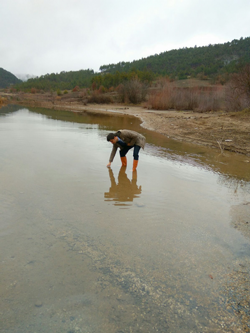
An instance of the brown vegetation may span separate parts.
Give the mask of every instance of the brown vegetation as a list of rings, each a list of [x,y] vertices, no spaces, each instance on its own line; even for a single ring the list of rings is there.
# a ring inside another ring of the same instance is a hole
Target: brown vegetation
[[[87,98],[87,103],[105,104],[113,103],[113,101],[111,97],[109,96],[104,96],[106,95],[96,93],[91,96]]]
[[[39,91],[35,88],[31,88],[30,92],[33,94],[37,93]]]
[[[180,110],[190,110],[202,112],[211,111],[217,111],[223,109],[224,91],[223,86],[196,87],[176,87],[171,83],[166,81],[162,88],[150,92],[148,99],[147,106],[149,109],[162,110],[167,110],[171,109]]]
[[[120,84],[117,90],[120,96],[121,102],[123,103],[127,103],[138,104],[146,100],[147,91],[147,87],[141,82],[136,78],[132,80],[124,83],[125,84]]]
[[[80,87],[79,86],[75,86],[72,91],[72,92],[76,92],[80,91]]]
[[[228,111],[239,111],[250,107],[250,64],[248,64],[238,73],[232,75],[231,79],[228,83],[226,89],[226,107]]]

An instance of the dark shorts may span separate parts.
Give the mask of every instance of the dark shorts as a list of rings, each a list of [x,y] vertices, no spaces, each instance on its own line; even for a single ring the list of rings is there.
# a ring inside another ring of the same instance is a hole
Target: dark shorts
[[[139,158],[139,151],[141,147],[137,145],[133,145],[135,146],[128,146],[120,150],[120,157],[122,157],[126,156],[127,152],[131,149],[134,148],[133,154],[134,160],[138,160]]]

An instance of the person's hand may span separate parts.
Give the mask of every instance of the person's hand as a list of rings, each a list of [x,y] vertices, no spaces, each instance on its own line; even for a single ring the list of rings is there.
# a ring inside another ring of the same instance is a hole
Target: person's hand
[[[111,167],[111,163],[110,161],[107,165],[107,168],[110,168]]]

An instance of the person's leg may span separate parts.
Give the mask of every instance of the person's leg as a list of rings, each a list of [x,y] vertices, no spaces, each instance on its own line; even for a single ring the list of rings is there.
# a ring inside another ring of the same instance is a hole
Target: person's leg
[[[122,166],[127,166],[127,160],[126,156],[127,152],[133,147],[126,147],[120,150],[120,156],[122,164]]]
[[[133,158],[134,156],[133,165],[133,171],[135,171],[138,165],[139,156],[139,152],[141,147],[136,145],[134,147]]]
[[[127,160],[126,156],[122,156],[121,158],[122,166],[127,166]]]

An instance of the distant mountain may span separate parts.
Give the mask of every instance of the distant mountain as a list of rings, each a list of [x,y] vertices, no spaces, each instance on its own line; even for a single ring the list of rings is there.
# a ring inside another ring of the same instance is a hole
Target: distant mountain
[[[16,74],[16,77],[22,81],[25,82],[29,79],[37,77],[36,75],[24,74]]]
[[[7,71],[2,68],[0,68],[0,88],[6,88],[13,84],[13,85],[16,84],[23,82],[19,79],[13,74]]]

